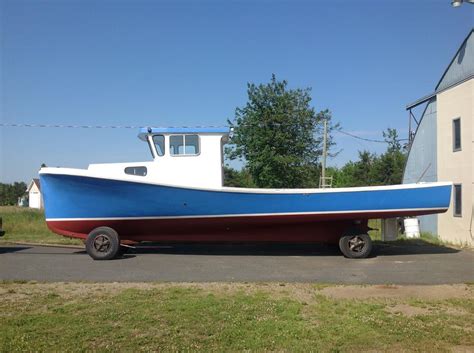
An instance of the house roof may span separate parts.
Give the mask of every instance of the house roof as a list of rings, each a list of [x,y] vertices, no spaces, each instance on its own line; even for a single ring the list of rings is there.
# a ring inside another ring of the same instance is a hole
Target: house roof
[[[443,89],[456,83],[464,80],[474,74],[474,29],[471,30],[462,43],[456,52],[435,88],[437,90]]]
[[[33,178],[31,182],[29,184],[27,188],[26,192],[29,192],[33,186],[33,185],[37,185],[36,186],[41,192],[40,180],[37,178]]]
[[[444,72],[435,88],[435,91],[407,105],[406,108],[408,110],[428,101],[440,93],[444,91],[474,78],[474,29],[472,29],[465,38],[447,67]]]

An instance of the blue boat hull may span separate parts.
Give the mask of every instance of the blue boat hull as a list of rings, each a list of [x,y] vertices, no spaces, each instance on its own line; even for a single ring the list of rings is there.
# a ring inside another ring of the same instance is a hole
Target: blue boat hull
[[[168,241],[330,241],[336,239],[357,220],[364,228],[368,219],[436,213],[445,212],[449,206],[451,195],[451,184],[434,184],[430,186],[371,189],[353,189],[299,192],[261,192],[240,190],[209,190],[177,187],[72,175],[42,173],[40,177],[48,226],[57,233],[68,236],[83,238],[94,228],[100,226],[109,226],[117,230],[122,240],[141,241],[145,240]]]

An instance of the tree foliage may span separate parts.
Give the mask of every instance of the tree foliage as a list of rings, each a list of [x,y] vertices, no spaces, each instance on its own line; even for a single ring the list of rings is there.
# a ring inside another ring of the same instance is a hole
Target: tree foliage
[[[317,184],[319,180],[314,180],[314,172],[317,168],[322,152],[322,139],[323,119],[327,119],[330,132],[338,126],[331,123],[331,113],[327,110],[316,113],[314,108],[310,106],[311,100],[310,89],[288,89],[286,80],[278,81],[273,74],[271,81],[266,84],[259,84],[249,83],[247,88],[248,100],[245,106],[236,109],[234,121],[228,121],[233,128],[234,134],[231,147],[226,148],[226,154],[229,159],[240,159],[246,162],[246,169],[257,187],[268,188],[286,188],[311,187]],[[332,147],[334,143],[329,132],[328,147]]]
[[[375,185],[387,185],[400,184],[402,181],[404,167],[406,159],[406,155],[400,143],[396,129],[389,129],[383,133],[384,138],[387,143],[387,150],[383,154],[379,155],[366,151],[359,151],[359,159],[354,162],[351,161],[345,164],[341,169],[333,171],[334,180],[333,185],[336,187],[362,186]]]
[[[332,167],[328,167],[326,171],[326,175],[333,176],[333,187],[351,187],[400,184],[402,181],[403,173],[406,157],[403,147],[400,143],[397,131],[394,129],[387,129],[383,134],[384,138],[387,143],[387,149],[383,154],[379,155],[370,152],[366,150],[360,151],[357,161],[350,161],[340,168]],[[251,178],[249,171],[245,169],[239,171],[227,168],[225,180],[227,186],[248,187],[252,187]],[[308,167],[308,175],[312,176],[311,180],[315,181],[315,184],[310,184],[306,187],[317,187],[317,182],[321,172],[321,165],[319,163]]]
[[[16,205],[18,201],[18,198],[24,195],[26,191],[27,185],[23,182],[15,182],[11,184],[0,183],[0,206],[12,205]]]
[[[224,169],[224,185],[231,187],[241,187],[252,188],[256,187],[256,186],[247,168],[245,168],[238,170],[225,166]]]

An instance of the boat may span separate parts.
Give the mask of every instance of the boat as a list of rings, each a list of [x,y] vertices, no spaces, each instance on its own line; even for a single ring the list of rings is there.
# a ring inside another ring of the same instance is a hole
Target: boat
[[[309,189],[264,189],[223,187],[223,145],[229,142],[229,128],[186,128],[142,128],[137,136],[147,144],[151,154],[151,160],[145,162],[90,164],[87,169],[44,167],[39,172],[44,201],[46,223],[53,232],[68,237],[84,239],[89,256],[97,260],[111,259],[120,255],[127,246],[147,241],[158,242],[321,242],[337,244],[347,258],[365,258],[371,253],[372,243],[367,233],[369,219],[383,219],[431,214],[445,212],[450,205],[452,182],[439,182],[369,187]]]

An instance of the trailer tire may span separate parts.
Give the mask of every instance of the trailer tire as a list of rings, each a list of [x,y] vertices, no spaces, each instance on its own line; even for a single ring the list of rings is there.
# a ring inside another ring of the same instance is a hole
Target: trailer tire
[[[372,242],[370,236],[366,233],[353,231],[348,234],[341,237],[339,241],[339,247],[344,256],[348,258],[365,258],[369,256],[372,250]]]
[[[114,229],[107,227],[98,227],[91,231],[88,236],[86,240],[86,250],[89,255],[95,260],[109,260],[115,258],[119,254],[120,246],[120,241],[119,237],[117,233]]]

